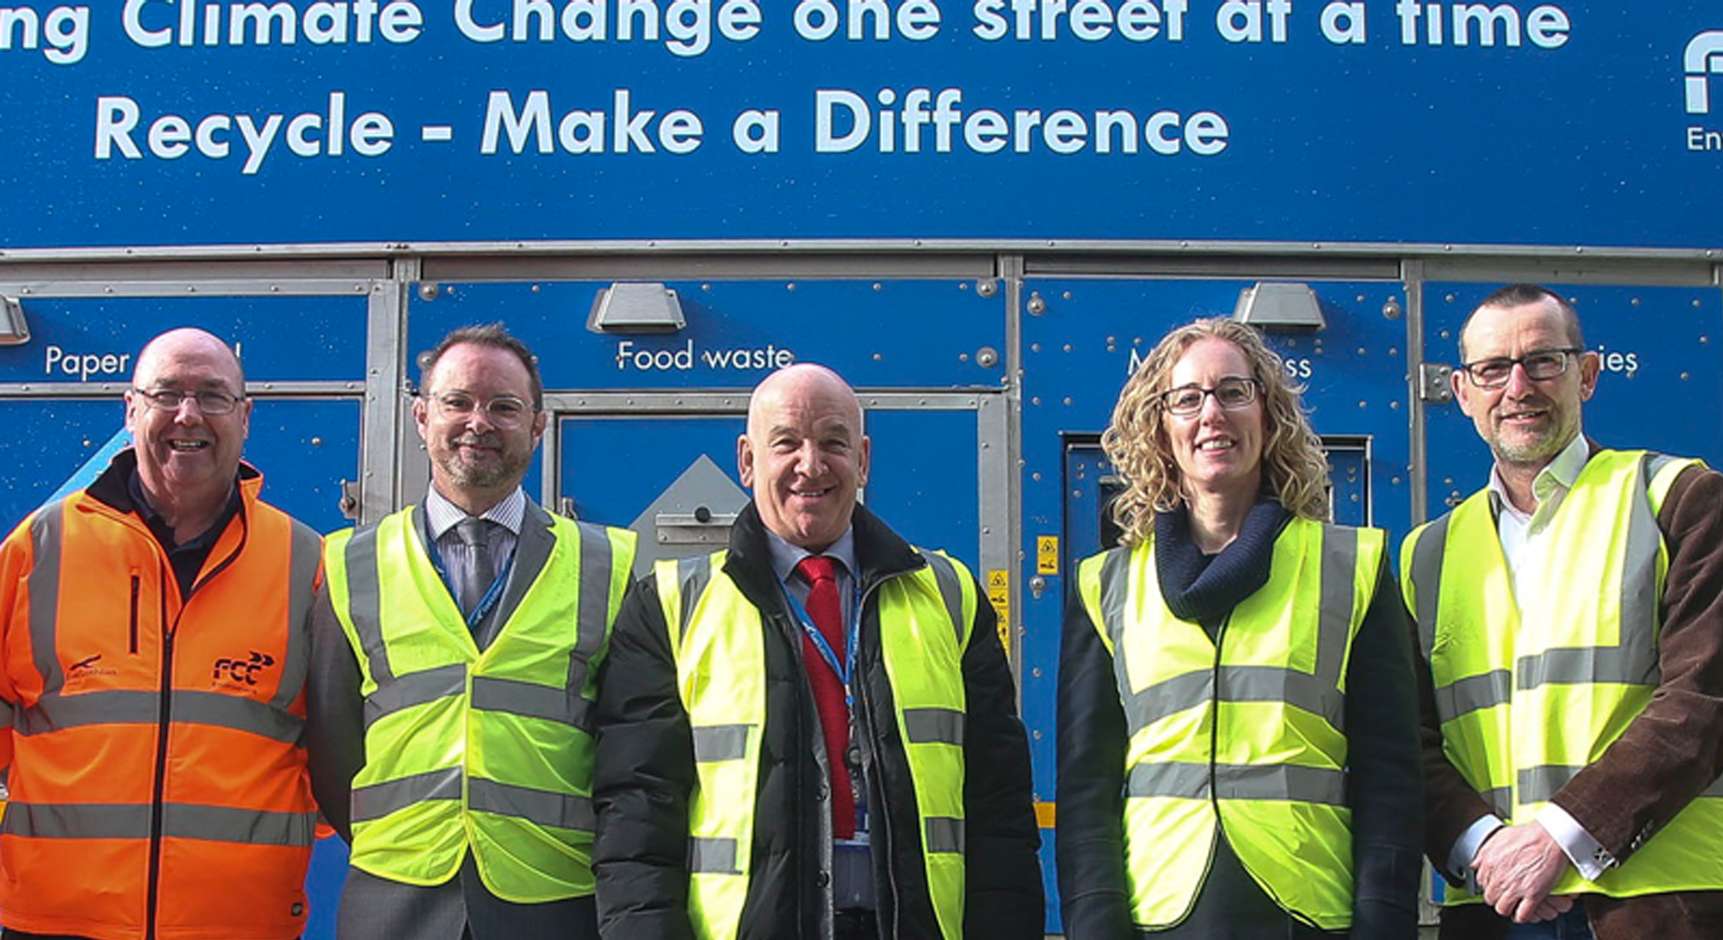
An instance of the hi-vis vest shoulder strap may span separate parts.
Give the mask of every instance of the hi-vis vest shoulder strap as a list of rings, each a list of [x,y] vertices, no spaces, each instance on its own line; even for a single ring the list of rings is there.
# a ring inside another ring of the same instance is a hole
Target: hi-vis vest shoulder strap
[[[654,575],[676,661],[679,691],[691,724],[698,785],[689,802],[689,917],[700,940],[732,940],[738,933],[751,870],[755,812],[778,810],[758,807],[760,746],[767,721],[764,621],[723,569],[726,551],[704,557],[656,563]],[[964,756],[962,747],[966,708],[961,659],[969,641],[977,604],[973,579],[961,564],[938,552],[922,552],[924,567],[883,581],[863,604],[877,611],[880,630],[878,648],[890,685],[898,733],[907,754],[922,837],[921,852],[936,917],[944,940],[962,940],[964,889]],[[870,647],[868,630],[863,629],[862,646]]]
[[[1347,928],[1353,915],[1350,810],[1346,802],[1345,677],[1353,640],[1370,605],[1384,555],[1384,533],[1293,519],[1274,544],[1270,582],[1236,607],[1213,641],[1199,624],[1180,620],[1166,607],[1157,581],[1153,541],[1092,556],[1079,567],[1078,587],[1092,624],[1111,656],[1128,726],[1124,831],[1132,920],[1141,928],[1163,928],[1180,922],[1196,904],[1221,826],[1244,867],[1279,905],[1297,918],[1331,931]]]
[[[592,894],[590,858],[594,819],[589,796],[595,675],[627,583],[635,546],[635,534],[530,512],[524,526],[548,525],[553,537],[547,554],[533,571],[527,529],[517,545],[514,578],[530,579],[518,606],[497,613],[504,620],[494,640],[480,653],[463,617],[432,564],[410,508],[385,518],[375,528],[331,535],[325,555],[333,603],[360,666],[366,706],[366,762],[352,783],[353,865],[379,877],[414,885],[439,885],[454,876],[469,849],[487,889],[508,901],[531,903]]]
[[[1699,462],[1651,453],[1604,450],[1592,456],[1550,520],[1538,556],[1526,558],[1530,597],[1515,597],[1487,490],[1475,494],[1444,517],[1414,530],[1401,548],[1405,600],[1418,617],[1421,651],[1431,668],[1445,751],[1452,764],[1504,819],[1524,823],[1623,732],[1648,702],[1661,680],[1658,647],[1668,554],[1656,518],[1675,478]],[[1716,852],[1716,833],[1723,830],[1723,784],[1714,784],[1624,864],[1587,883],[1572,868],[1556,886],[1556,893],[1592,892],[1621,897],[1673,890],[1723,890],[1723,854]],[[1449,890],[1451,904],[1480,901],[1460,890]]]

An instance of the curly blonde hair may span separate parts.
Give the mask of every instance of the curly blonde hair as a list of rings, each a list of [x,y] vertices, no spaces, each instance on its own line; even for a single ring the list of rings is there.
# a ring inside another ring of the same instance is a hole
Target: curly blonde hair
[[[1169,389],[1173,369],[1189,348],[1201,340],[1215,338],[1228,342],[1243,353],[1262,392],[1264,435],[1262,454],[1265,489],[1274,493],[1285,508],[1299,517],[1328,520],[1328,468],[1319,439],[1309,424],[1297,398],[1304,389],[1289,382],[1282,358],[1267,347],[1254,329],[1227,318],[1207,318],[1176,329],[1163,338],[1125,384],[1101,444],[1115,468],[1128,483],[1112,503],[1112,514],[1122,530],[1121,545],[1138,545],[1153,531],[1155,511],[1167,512],[1187,499],[1164,425],[1161,394]]]

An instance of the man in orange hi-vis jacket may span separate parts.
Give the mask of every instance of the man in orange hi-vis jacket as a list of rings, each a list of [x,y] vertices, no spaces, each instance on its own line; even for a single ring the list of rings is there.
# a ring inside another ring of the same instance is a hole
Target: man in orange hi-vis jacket
[[[320,574],[320,539],[313,531],[259,500],[261,474],[240,460],[251,413],[239,360],[221,340],[200,330],[178,329],[159,336],[142,350],[126,400],[126,424],[134,440],[90,486],[31,514],[0,546],[0,725],[0,766],[8,767],[11,800],[0,826],[0,920],[7,940],[42,936],[124,940],[288,940],[303,933],[307,911],[303,885],[316,818],[302,747],[308,611]]]

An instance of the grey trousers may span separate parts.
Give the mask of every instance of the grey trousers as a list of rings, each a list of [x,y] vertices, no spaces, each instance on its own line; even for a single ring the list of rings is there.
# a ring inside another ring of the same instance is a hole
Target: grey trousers
[[[483,886],[470,853],[456,877],[439,886],[424,887],[389,881],[351,867],[348,871],[337,918],[337,940],[597,940],[596,909],[592,896],[531,905],[499,900]]]

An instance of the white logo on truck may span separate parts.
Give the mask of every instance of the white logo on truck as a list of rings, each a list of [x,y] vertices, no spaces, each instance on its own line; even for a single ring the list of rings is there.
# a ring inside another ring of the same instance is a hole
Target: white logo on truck
[[[1690,114],[1710,114],[1708,75],[1713,74],[1723,74],[1723,29],[1699,33],[1687,45],[1684,58],[1686,112]]]

